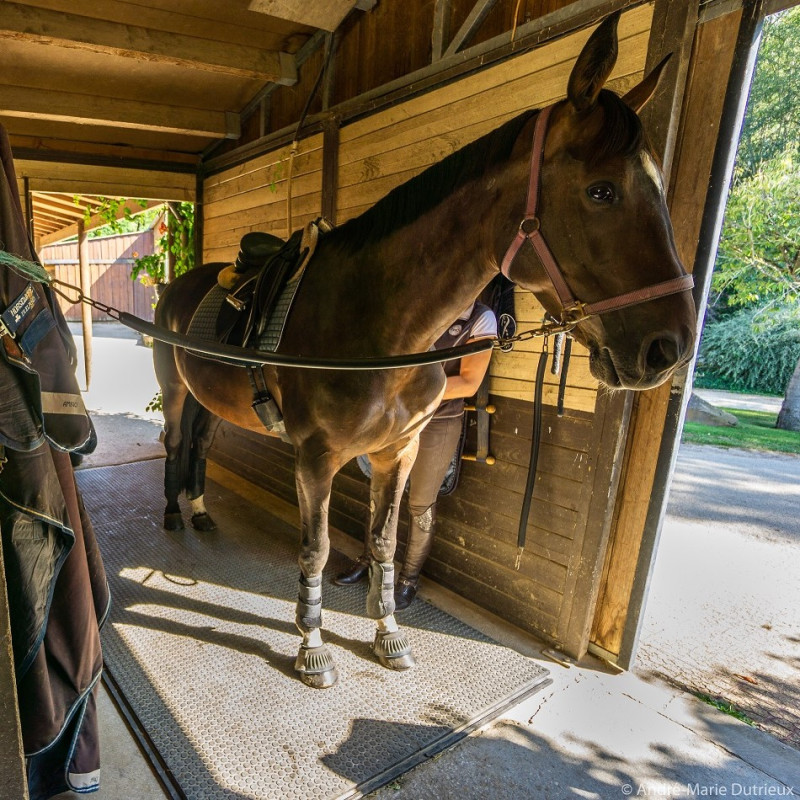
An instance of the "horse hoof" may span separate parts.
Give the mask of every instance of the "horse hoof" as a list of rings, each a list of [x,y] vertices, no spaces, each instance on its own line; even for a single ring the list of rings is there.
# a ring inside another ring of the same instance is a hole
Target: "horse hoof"
[[[170,531],[179,531],[184,529],[184,525],[181,513],[179,512],[172,513],[165,513],[163,525],[164,529]]]
[[[373,647],[373,652],[383,666],[389,669],[400,671],[412,668],[416,663],[409,640],[402,631],[386,632],[377,631]]]
[[[301,646],[295,662],[295,670],[298,674],[301,681],[312,688],[319,689],[325,689],[334,686],[338,680],[338,671],[335,665],[326,645],[314,647]]]
[[[191,520],[192,527],[197,531],[206,532],[210,532],[216,530],[217,526],[213,519],[207,512],[192,515]]]

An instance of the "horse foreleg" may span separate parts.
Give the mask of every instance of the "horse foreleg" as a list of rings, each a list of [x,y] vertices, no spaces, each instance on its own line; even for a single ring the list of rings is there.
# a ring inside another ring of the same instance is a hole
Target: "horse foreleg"
[[[308,455],[304,448],[299,448],[296,464],[296,484],[301,517],[301,550],[299,561],[301,572],[296,613],[296,625],[303,638],[295,663],[295,669],[303,682],[314,688],[329,688],[338,681],[338,671],[328,648],[324,643],[321,635],[322,619],[322,572],[329,554],[328,512],[332,480],[335,470],[331,459],[325,454],[316,457]]]
[[[367,615],[376,620],[377,629],[372,651],[383,666],[395,670],[404,670],[414,666],[415,661],[409,639],[399,628],[394,616],[394,557],[399,510],[403,489],[418,450],[418,439],[414,439],[401,451],[392,455],[380,454],[370,456],[373,470],[371,484],[371,513],[369,538],[372,557],[367,598]]]

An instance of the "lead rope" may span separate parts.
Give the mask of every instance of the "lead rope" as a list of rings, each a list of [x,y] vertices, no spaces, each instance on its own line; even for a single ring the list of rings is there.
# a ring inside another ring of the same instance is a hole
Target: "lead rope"
[[[514,569],[519,571],[526,541],[528,523],[535,485],[541,439],[544,377],[549,354],[549,338],[545,336],[537,367],[534,392],[534,415],[529,464],[518,529],[517,548]],[[563,415],[566,374],[570,358],[572,340],[563,333],[557,333],[554,342],[552,368],[553,374],[561,373],[558,394],[558,416]]]

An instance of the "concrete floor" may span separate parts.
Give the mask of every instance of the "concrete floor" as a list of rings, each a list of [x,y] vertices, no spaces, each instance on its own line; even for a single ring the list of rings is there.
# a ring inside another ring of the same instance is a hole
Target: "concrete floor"
[[[500,720],[371,795],[381,799],[457,798],[461,800],[535,798],[546,800],[577,798],[736,796],[800,796],[800,759],[797,752],[771,736],[722,713],[660,679],[621,673],[591,656],[580,664],[551,661],[542,643],[449,592],[423,581],[419,595],[501,642],[539,661],[551,671],[552,685],[503,716]],[[103,740],[103,764],[99,800],[156,800],[164,796],[117,711],[107,697],[101,697],[100,715]],[[99,464],[120,456],[129,413],[146,422],[146,398],[134,412],[114,411],[117,433],[110,432],[111,446]],[[105,387],[109,392],[148,395],[146,367],[144,379],[127,370]],[[119,347],[136,348],[136,344],[101,346],[96,338],[94,390],[99,392],[104,368],[99,353],[108,351],[115,362],[120,358]],[[334,531],[333,545],[348,555],[355,555],[356,542]],[[156,425],[143,430],[141,446],[148,446],[158,456]],[[259,492],[241,484],[251,502]]]
[[[382,800],[418,800],[422,798],[465,800],[540,798],[547,800],[626,797],[761,796],[785,797],[800,792],[800,759],[797,752],[766,733],[750,727],[658,679],[646,680],[631,673],[621,673],[591,656],[579,664],[552,661],[542,643],[440,587],[423,581],[420,596],[501,642],[539,661],[549,670],[554,683],[485,728],[369,796]],[[155,800],[165,796],[112,703],[103,696],[100,707],[103,742],[103,769],[98,800]],[[356,555],[353,539],[334,533],[334,546],[350,555]],[[249,488],[247,498],[251,503],[260,490]]]

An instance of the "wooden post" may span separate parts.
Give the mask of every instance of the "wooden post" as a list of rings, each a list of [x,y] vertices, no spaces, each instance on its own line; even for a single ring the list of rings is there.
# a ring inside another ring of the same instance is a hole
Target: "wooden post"
[[[609,548],[606,555],[603,582],[594,620],[590,650],[628,668],[632,665],[650,572],[664,511],[665,499],[677,449],[677,436],[681,424],[686,374],[677,374],[672,383],[636,395]],[[686,72],[687,81],[672,163],[669,203],[677,249],[685,265],[696,267],[700,258],[702,232],[721,198],[712,191],[718,179],[713,163],[718,147],[729,147],[736,136],[729,126],[721,125],[726,92],[733,67],[741,9],[697,25],[692,56]],[[663,124],[655,137],[668,144],[675,123]]]
[[[78,219],[78,244],[80,287],[85,296],[91,296],[91,276],[89,260],[89,249],[88,240],[83,219]],[[85,387],[88,392],[91,376],[92,346],[92,309],[87,303],[81,303],[81,310],[85,372]]]
[[[173,251],[175,236],[176,221],[180,213],[179,204],[175,202],[169,202],[165,211],[167,228],[167,251],[165,255],[165,281],[168,285],[175,279],[175,254]]]

